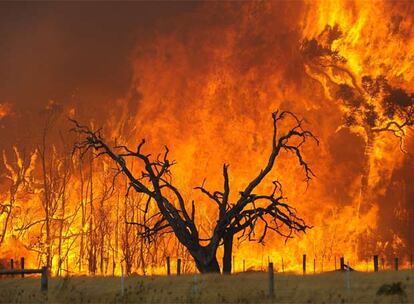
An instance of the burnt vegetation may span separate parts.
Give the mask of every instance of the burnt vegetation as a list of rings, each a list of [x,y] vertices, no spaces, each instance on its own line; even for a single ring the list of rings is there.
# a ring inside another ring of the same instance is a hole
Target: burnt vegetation
[[[268,232],[272,231],[287,239],[292,238],[296,232],[305,232],[310,228],[287,201],[283,194],[281,182],[273,180],[273,190],[269,193],[258,193],[258,187],[272,171],[279,156],[283,151],[292,153],[303,169],[306,183],[310,181],[314,174],[302,154],[303,145],[310,140],[318,143],[317,138],[308,130],[304,129],[302,120],[289,111],[277,111],[272,114],[273,128],[270,153],[266,166],[236,195],[231,196],[231,186],[228,163],[223,165],[223,189],[211,191],[203,185],[195,187],[219,210],[215,225],[208,238],[202,238],[196,220],[196,201],[186,201],[182,193],[173,183],[173,178],[171,169],[175,162],[169,159],[169,148],[165,147],[164,152],[156,157],[144,152],[145,139],[133,149],[123,145],[111,145],[103,138],[101,130],[93,130],[73,120],[74,126],[73,131],[79,134],[81,139],[73,148],[80,151],[80,155],[84,155],[93,149],[96,157],[109,157],[117,166],[117,175],[124,174],[130,183],[125,196],[134,191],[145,197],[144,217],[141,222],[127,222],[128,225],[138,225],[141,237],[150,243],[158,234],[173,233],[181,244],[186,248],[194,260],[200,273],[221,272],[217,257],[218,246],[224,246],[223,273],[231,273],[233,237],[263,242]],[[132,162],[137,162],[141,169],[139,174],[132,169]],[[286,132],[280,126],[283,121],[292,125]]]

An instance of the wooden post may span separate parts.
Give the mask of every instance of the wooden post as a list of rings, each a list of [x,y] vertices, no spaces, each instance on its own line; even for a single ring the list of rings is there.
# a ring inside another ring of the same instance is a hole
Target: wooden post
[[[22,271],[21,276],[23,279],[24,277],[24,267],[25,269],[24,265],[25,263],[24,259],[25,261],[24,257],[21,257],[20,266]]]
[[[13,270],[14,268],[14,261],[12,258],[10,261],[10,269]],[[14,275],[11,276],[14,277]]]
[[[340,270],[343,270],[341,271],[345,270],[345,268],[344,257],[341,257],[340,260]]]
[[[398,271],[398,257],[395,257],[394,262],[395,267],[395,271]]]
[[[284,273],[284,261],[282,256],[282,273]]]
[[[347,285],[346,285],[348,293],[350,292],[350,264],[348,260],[347,274],[346,277]]]
[[[316,260],[314,257],[313,262],[313,272],[315,275],[316,271]]]
[[[181,258],[177,259],[177,275],[180,275],[181,273],[181,259],[179,259]]]
[[[373,258],[374,268],[374,272],[378,272],[378,255],[374,255]]]
[[[42,266],[41,281],[41,291],[46,292],[48,289],[48,267],[44,266],[43,268]]]
[[[171,273],[170,262],[170,258],[168,255],[166,259],[167,263],[167,275],[170,275]]]
[[[303,273],[305,276],[306,272],[306,254],[304,254],[303,257]]]
[[[243,258],[243,272],[245,272],[245,260]]]
[[[270,262],[268,265],[269,283],[269,297],[273,297],[274,295],[274,276],[273,267],[273,263]]]

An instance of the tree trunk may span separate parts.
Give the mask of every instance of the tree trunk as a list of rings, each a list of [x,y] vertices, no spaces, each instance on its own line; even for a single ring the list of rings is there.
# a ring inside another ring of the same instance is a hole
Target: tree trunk
[[[364,153],[364,164],[363,171],[361,177],[361,182],[360,199],[358,209],[358,214],[367,212],[372,206],[371,199],[370,195],[369,180],[371,173],[371,161],[373,149],[374,149],[375,135],[370,129],[366,129],[367,136],[367,140]]]
[[[89,274],[91,274],[95,275],[96,271],[96,234],[94,230],[96,229],[95,224],[96,221],[94,213],[93,196],[93,160],[91,155],[90,166],[90,191],[89,195],[90,205],[89,231]]]
[[[42,172],[43,182],[44,199],[43,206],[45,214],[45,220],[46,236],[45,240],[46,252],[46,265],[50,273],[51,269],[51,257],[50,222],[50,187],[48,179],[48,175],[46,163],[46,149],[47,145],[46,140],[46,133],[47,131],[45,127],[43,134],[42,141],[42,145],[39,149],[41,157]]]
[[[216,257],[215,257],[207,261],[201,261],[197,259],[195,259],[197,269],[201,272],[199,273],[220,273],[220,267]]]
[[[197,268],[200,273],[220,273],[220,267],[216,256],[218,244],[216,245],[202,246],[198,244],[191,248],[188,247],[182,243],[187,249],[194,260]]]
[[[7,211],[6,210],[7,214],[5,219],[2,233],[0,237],[0,248],[1,246],[1,245],[4,241],[7,231],[9,221],[13,210],[14,206],[15,199],[18,187],[17,185],[16,187],[12,187],[13,190],[10,190],[11,195],[10,200],[9,207]]]
[[[79,199],[81,206],[81,228],[79,254],[79,272],[83,272],[84,247],[85,230],[86,222],[86,208],[84,200],[84,186],[83,165],[81,161],[80,160],[79,166],[79,170],[80,190],[79,188],[80,195]]]
[[[224,246],[223,265],[223,274],[231,274],[232,264],[232,254],[233,238],[233,234],[231,233],[226,233],[223,239]]]

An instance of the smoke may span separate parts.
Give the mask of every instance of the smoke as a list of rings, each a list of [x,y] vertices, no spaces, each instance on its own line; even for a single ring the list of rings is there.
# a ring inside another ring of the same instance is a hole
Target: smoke
[[[157,21],[170,16],[177,16],[194,8],[198,4],[186,3],[117,3],[106,2],[97,4],[84,2],[70,3],[10,3],[1,3],[0,16],[0,80],[0,101],[4,100],[12,104],[15,114],[15,118],[2,122],[5,126],[0,132],[2,139],[1,148],[4,148],[23,137],[21,145],[29,144],[29,137],[37,136],[35,131],[29,136],[24,135],[27,131],[39,128],[42,118],[39,112],[44,109],[50,100],[63,105],[64,109],[75,108],[77,115],[89,120],[93,118],[105,122],[114,100],[125,95],[131,80],[131,70],[130,55],[135,45],[144,43],[152,34]]]

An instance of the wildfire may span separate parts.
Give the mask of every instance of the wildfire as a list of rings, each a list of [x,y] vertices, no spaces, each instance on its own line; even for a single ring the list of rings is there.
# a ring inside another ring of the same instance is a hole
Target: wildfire
[[[0,103],[0,120],[7,116],[11,113],[11,105],[8,103]]]
[[[410,2],[325,1],[307,2],[254,2],[241,5],[207,3],[194,12],[183,15],[181,19],[167,20],[150,40],[137,46],[132,57],[133,80],[127,95],[114,102],[115,108],[103,123],[94,122],[87,125],[103,125],[103,134],[118,144],[136,146],[141,138],[146,138],[148,153],[157,154],[165,144],[171,149],[171,158],[178,162],[172,170],[174,185],[182,191],[187,202],[195,201],[197,205],[196,221],[206,238],[214,225],[216,210],[193,188],[203,184],[215,190],[222,185],[221,165],[228,162],[233,198],[267,161],[271,131],[268,115],[277,108],[291,110],[306,118],[309,127],[320,139],[321,147],[305,147],[304,154],[317,176],[309,185],[303,182],[303,173],[289,154],[283,155],[272,175],[263,186],[266,191],[272,187],[271,180],[279,179],[291,204],[313,229],[288,241],[275,235],[269,237],[262,243],[235,240],[235,270],[264,267],[270,259],[278,271],[292,271],[301,271],[302,254],[315,261],[316,271],[327,271],[339,266],[339,257],[343,255],[353,268],[364,270],[374,253],[389,259],[395,255],[406,256],[413,248],[402,232],[383,224],[385,210],[395,210],[398,218],[408,226],[412,215],[407,207],[404,186],[400,197],[391,202],[389,192],[393,183],[404,183],[394,177],[409,157],[403,152],[413,148],[409,128],[414,124],[413,65],[414,59],[413,6]],[[33,264],[44,264],[49,259],[53,274],[74,274],[165,273],[165,257],[183,258],[184,271],[194,271],[194,264],[185,248],[171,235],[163,235],[150,245],[138,236],[139,228],[125,223],[143,221],[144,198],[131,192],[127,198],[128,184],[124,177],[115,176],[112,163],[105,159],[95,159],[90,151],[81,159],[63,134],[55,134],[54,126],[63,112],[73,117],[81,111],[71,106],[66,112],[49,101],[39,143],[31,153],[13,149],[14,161],[3,151],[3,162],[8,175],[3,178],[0,207],[0,256],[17,259],[22,254]],[[10,106],[0,103],[0,119],[10,114]],[[133,171],[141,172],[136,164]]]

